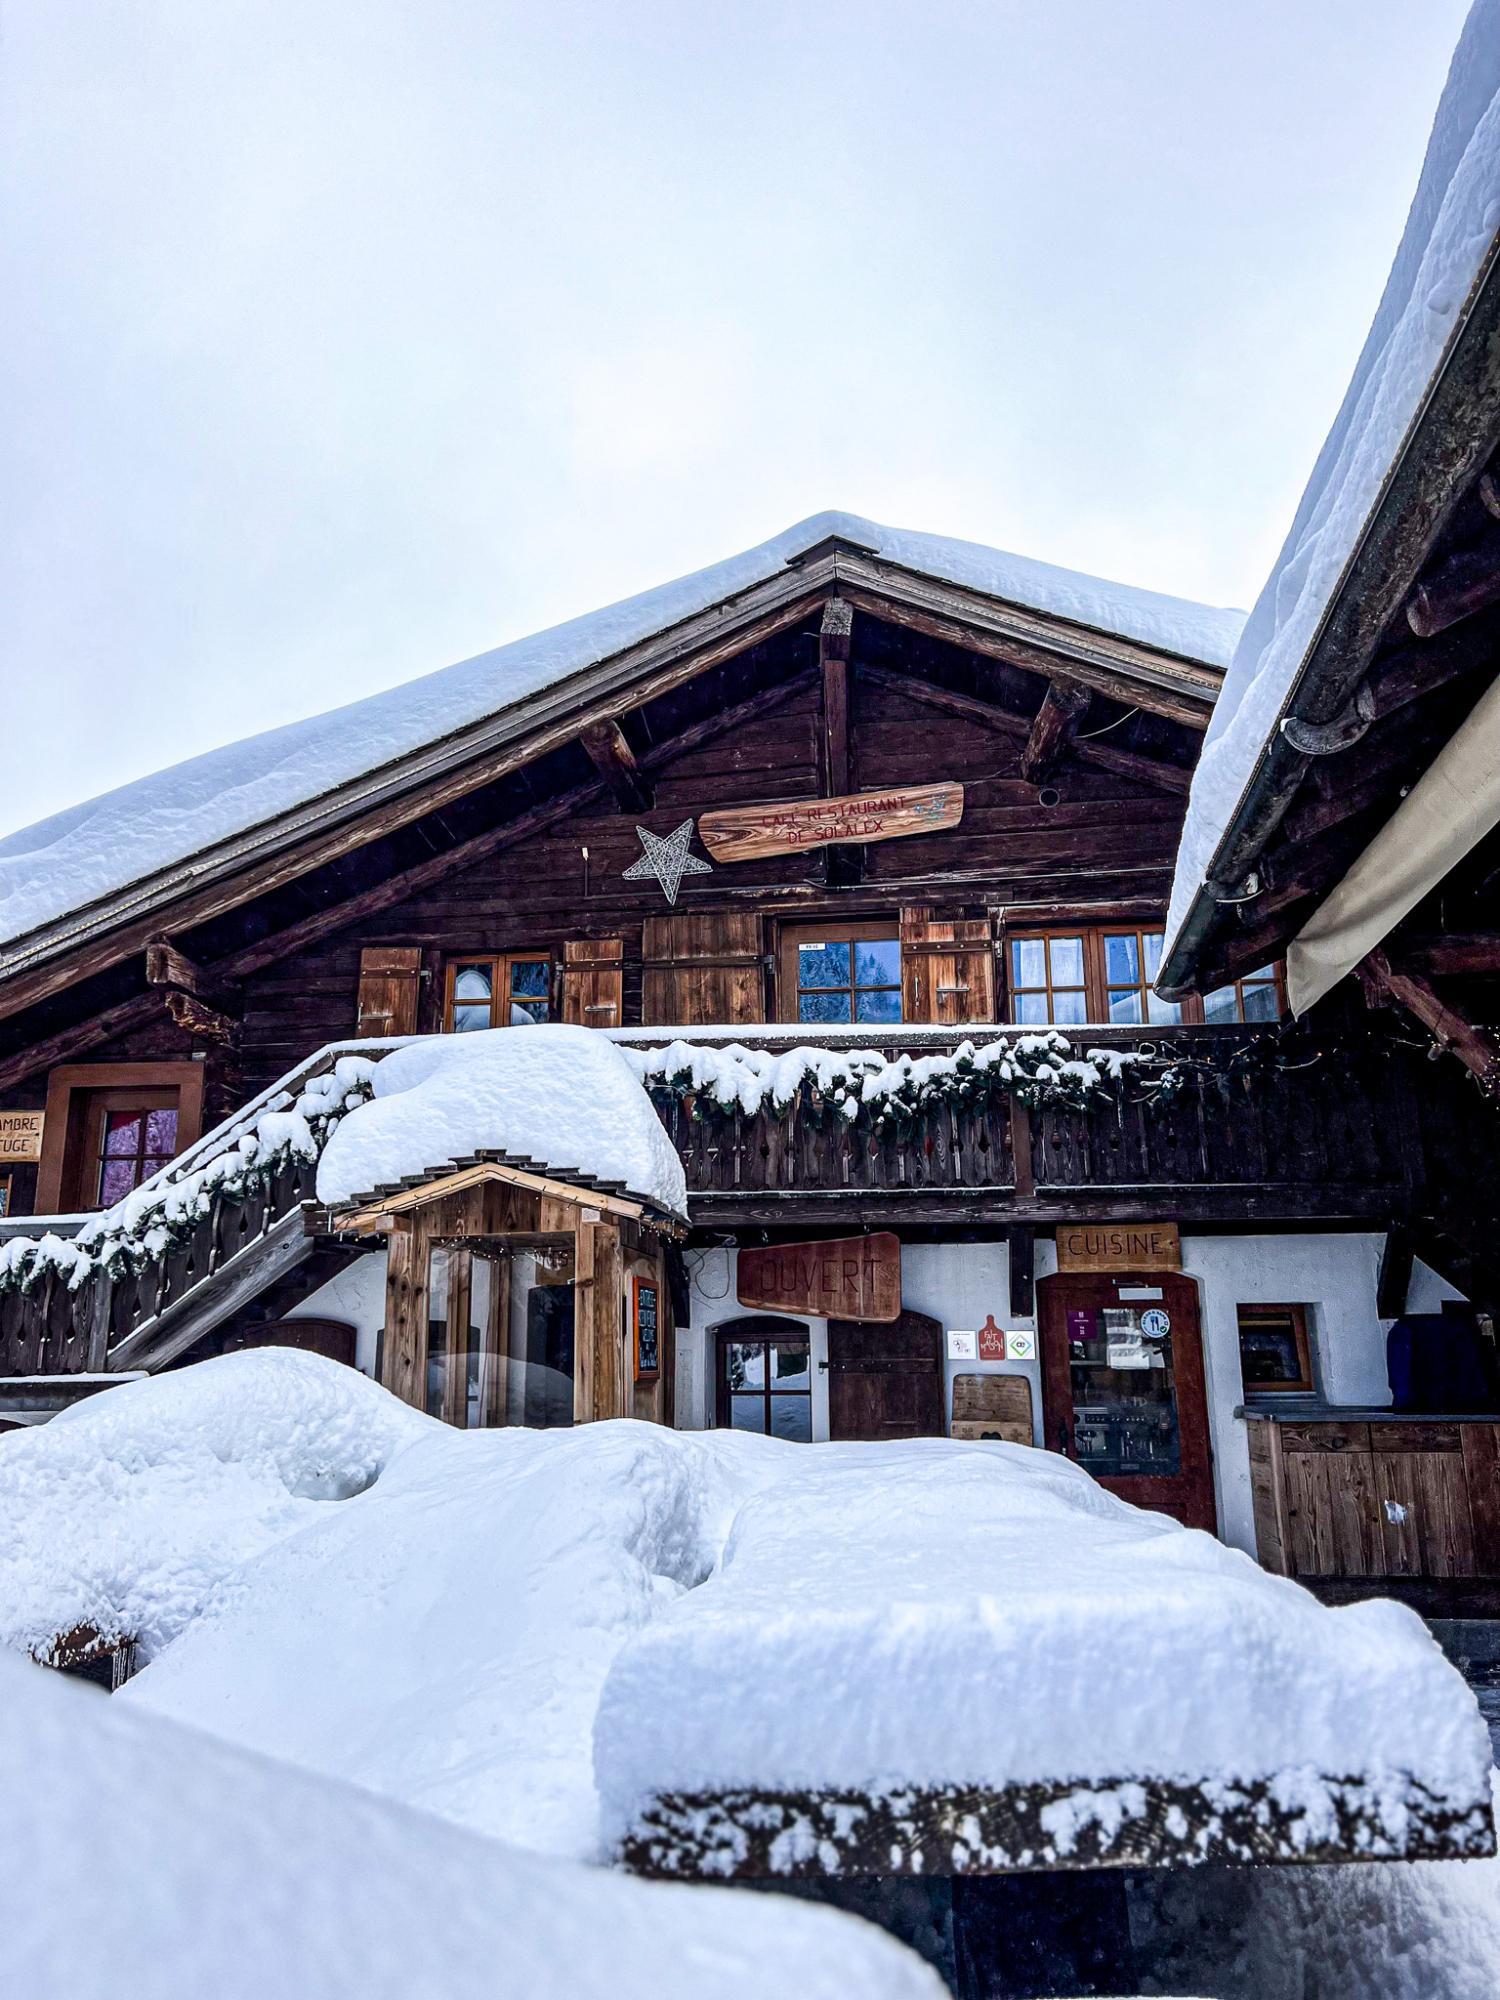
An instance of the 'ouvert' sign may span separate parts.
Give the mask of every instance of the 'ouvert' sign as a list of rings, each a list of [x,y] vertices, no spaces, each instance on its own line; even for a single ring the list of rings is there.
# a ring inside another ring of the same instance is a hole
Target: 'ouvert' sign
[[[781,1244],[739,1250],[736,1291],[741,1305],[847,1320],[886,1322],[897,1320],[901,1311],[901,1263],[899,1238],[889,1232],[842,1239]]]

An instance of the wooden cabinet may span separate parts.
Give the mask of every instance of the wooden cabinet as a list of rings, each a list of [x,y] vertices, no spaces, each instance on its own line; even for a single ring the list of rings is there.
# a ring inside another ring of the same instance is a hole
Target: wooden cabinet
[[[1374,1415],[1349,1422],[1330,1418],[1293,1422],[1253,1416],[1248,1419],[1252,1493],[1259,1560],[1270,1570],[1304,1579],[1500,1579],[1500,1423],[1388,1418]]]

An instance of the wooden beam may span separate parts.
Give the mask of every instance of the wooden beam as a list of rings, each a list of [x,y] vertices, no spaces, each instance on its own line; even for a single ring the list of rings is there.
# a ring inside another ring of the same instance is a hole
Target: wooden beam
[[[1021,774],[1030,782],[1041,785],[1051,776],[1072,742],[1092,698],[1089,690],[1067,680],[1055,679],[1050,683],[1035,717],[1021,759]]]
[[[794,696],[809,692],[816,678],[811,668],[805,668],[785,680],[755,692],[727,709],[719,709],[639,753],[638,762],[643,771],[654,772],[721,735],[735,730],[750,720],[764,717]]]
[[[1418,637],[1431,637],[1500,601],[1500,537],[1492,536],[1480,546],[1458,552],[1437,565],[1419,582],[1406,607],[1407,623]]]
[[[655,793],[642,773],[635,754],[618,720],[611,718],[586,725],[579,740],[623,812],[641,814],[652,809]]]
[[[147,944],[145,954],[146,978],[149,985],[175,988],[185,993],[199,995],[201,991],[200,971],[197,965],[182,953],[166,937],[158,937]]]
[[[891,669],[860,663],[858,670],[862,680],[1009,736],[1029,738],[1032,724],[1025,716],[1000,705]],[[1102,741],[1074,741],[1071,754],[1096,767],[1164,791],[1185,795],[1191,784],[1192,770]]]
[[[853,608],[839,596],[825,603],[819,634],[820,717],[817,749],[820,785],[824,798],[842,797],[850,793],[849,682]],[[832,844],[822,848],[820,864],[824,879],[832,887],[850,886],[863,878],[865,858],[861,848]]]
[[[165,993],[166,1009],[176,1026],[195,1038],[230,1044],[238,1040],[241,1023],[200,1000],[195,995],[168,988]]]
[[[962,621],[890,599],[841,580],[840,591],[856,608],[882,620],[919,631],[960,648],[1051,679],[1060,673],[1120,702],[1155,713],[1203,733],[1212,711],[1213,693],[1206,688],[1201,698],[1124,671],[1118,671],[1009,636],[992,635]],[[1211,669],[1202,669],[1218,683],[1219,676]]]
[[[1010,1312],[1017,1317],[1031,1318],[1035,1313],[1034,1264],[1036,1231],[1033,1225],[1021,1224],[1010,1230],[1007,1238]]]
[[[1400,963],[1407,971],[1429,977],[1454,976],[1487,976],[1500,974],[1500,935],[1484,933],[1450,933],[1438,936],[1415,936],[1402,939],[1397,947]]]
[[[1393,965],[1384,951],[1376,949],[1357,968],[1362,984],[1404,1007],[1429,1031],[1438,1047],[1455,1055],[1474,1075],[1488,1097],[1500,1092],[1500,1053],[1491,1037],[1443,1000],[1424,977]]]
[[[1383,649],[1373,664],[1367,683],[1376,722],[1426,696],[1481,665],[1492,666],[1493,642],[1487,629],[1461,626],[1438,640]]]

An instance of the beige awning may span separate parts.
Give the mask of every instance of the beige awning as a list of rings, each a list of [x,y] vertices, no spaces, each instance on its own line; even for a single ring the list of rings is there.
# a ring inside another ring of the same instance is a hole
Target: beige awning
[[[1388,821],[1365,848],[1290,945],[1287,952],[1288,995],[1293,1012],[1300,1015],[1356,967],[1500,820],[1500,679],[1496,680]]]

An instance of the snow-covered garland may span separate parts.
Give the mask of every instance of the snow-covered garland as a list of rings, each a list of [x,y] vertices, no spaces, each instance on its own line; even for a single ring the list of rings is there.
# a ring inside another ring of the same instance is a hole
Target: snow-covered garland
[[[690,1101],[692,1117],[753,1115],[766,1107],[779,1118],[795,1109],[815,1120],[840,1118],[875,1133],[905,1136],[926,1116],[942,1106],[961,1111],[983,1110],[995,1101],[1015,1098],[1032,1110],[1050,1106],[1081,1109],[1106,1097],[1141,1060],[1136,1052],[1093,1048],[1076,1057],[1066,1036],[1054,1030],[977,1044],[967,1040],[951,1053],[892,1057],[878,1051],[802,1046],[783,1052],[734,1044],[715,1046],[679,1040],[660,1050],[621,1049],[657,1102]]]
[[[341,1116],[370,1097],[374,1062],[365,1057],[341,1057],[330,1070],[307,1079],[298,1093],[283,1090],[227,1127],[210,1150],[191,1148],[180,1160],[112,1208],[89,1220],[72,1240],[48,1232],[39,1238],[15,1237],[0,1245],[0,1293],[31,1290],[51,1272],[58,1272],[75,1291],[101,1266],[121,1279],[187,1243],[220,1192],[238,1198],[269,1183],[281,1168],[294,1160],[316,1161]]]

